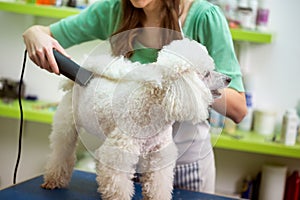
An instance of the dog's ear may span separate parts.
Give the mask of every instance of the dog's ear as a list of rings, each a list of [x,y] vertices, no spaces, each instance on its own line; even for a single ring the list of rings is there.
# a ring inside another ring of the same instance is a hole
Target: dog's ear
[[[163,104],[166,109],[167,116],[167,120],[176,121],[189,121],[193,123],[198,123],[204,121],[208,118],[208,107],[212,104],[213,100],[212,95],[209,89],[205,84],[199,77],[195,71],[191,70],[187,70],[175,75],[176,79],[171,82],[167,89]]]
[[[225,88],[230,84],[231,80],[232,79],[228,76],[218,72],[214,71],[205,71],[201,76],[203,81],[209,89],[210,89],[214,99],[217,98],[218,98],[222,95],[221,94],[219,91],[220,89],[224,89]]]

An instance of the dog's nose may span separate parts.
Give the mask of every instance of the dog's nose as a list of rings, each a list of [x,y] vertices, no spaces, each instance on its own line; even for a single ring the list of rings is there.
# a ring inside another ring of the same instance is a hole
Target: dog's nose
[[[225,82],[226,80],[227,85],[228,84],[231,82],[231,78],[227,76]]]

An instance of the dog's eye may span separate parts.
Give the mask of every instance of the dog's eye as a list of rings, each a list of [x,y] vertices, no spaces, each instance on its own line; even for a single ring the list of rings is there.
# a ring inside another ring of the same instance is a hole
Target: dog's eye
[[[205,78],[209,77],[210,73],[210,71],[206,71],[204,75],[204,79]]]

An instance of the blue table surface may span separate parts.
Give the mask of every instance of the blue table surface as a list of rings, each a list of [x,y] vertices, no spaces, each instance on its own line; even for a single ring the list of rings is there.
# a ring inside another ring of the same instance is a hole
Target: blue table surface
[[[75,170],[68,188],[64,189],[48,190],[43,189],[39,186],[43,183],[43,177],[39,176],[37,177],[1,190],[0,191],[0,200],[8,200],[12,199],[17,200],[97,200],[101,199],[100,195],[97,191],[96,174],[92,173]],[[174,189],[173,194],[173,199],[184,200],[232,200],[235,198],[230,198],[226,197],[203,193]],[[132,200],[138,200],[142,199],[141,190],[141,184],[135,184],[135,195]]]

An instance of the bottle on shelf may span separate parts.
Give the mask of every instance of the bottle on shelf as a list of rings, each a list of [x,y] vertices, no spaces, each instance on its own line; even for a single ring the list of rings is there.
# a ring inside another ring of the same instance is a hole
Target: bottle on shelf
[[[252,129],[253,115],[252,98],[252,93],[248,92],[245,92],[246,97],[247,109],[248,111],[246,115],[242,121],[238,124],[238,128],[241,130],[246,131],[251,131]]]
[[[43,5],[55,5],[55,1],[53,0],[36,0],[36,4]]]
[[[77,0],[68,0],[67,2],[67,6],[70,7],[76,7],[77,5]]]
[[[293,171],[291,175],[288,176],[286,182],[285,191],[284,200],[296,200],[300,199],[300,178],[299,171],[295,170],[296,171]]]
[[[268,30],[269,13],[270,12],[268,7],[267,4],[267,0],[260,0],[258,5],[257,14],[256,22],[257,30],[261,31],[263,32]]]
[[[252,130],[253,122],[253,102],[254,84],[254,80],[252,75],[248,73],[245,73],[244,78],[245,89],[245,93],[247,108],[247,113],[243,120],[238,124],[238,129],[242,130],[243,131],[250,131]]]
[[[243,199],[252,199],[253,189],[253,181],[251,176],[249,174],[243,181],[242,191],[241,196]]]
[[[300,100],[298,100],[296,107],[298,117],[300,120]],[[297,141],[296,142],[300,143],[300,123],[299,121],[298,128],[297,137]]]
[[[60,7],[63,6],[63,0],[55,0],[55,5],[56,7]]]
[[[220,134],[223,128],[224,124],[225,117],[213,109],[210,109],[209,115],[210,114],[209,118],[209,122],[211,126],[211,130],[210,128],[211,133],[216,134]]]
[[[240,24],[241,27],[245,29],[251,29],[253,27],[252,22],[253,12],[252,14],[252,9],[248,4],[248,0],[240,0],[238,4],[237,10],[238,16],[238,20]]]
[[[283,118],[282,123],[281,134],[281,138],[282,142],[286,145],[295,145],[297,136],[297,131],[299,123],[299,119],[297,115],[296,109],[288,109],[284,115]]]
[[[249,2],[248,2],[250,9],[251,7],[252,13],[250,27],[251,30],[255,30],[256,28],[257,11],[258,7],[258,1],[256,0],[249,0]]]

